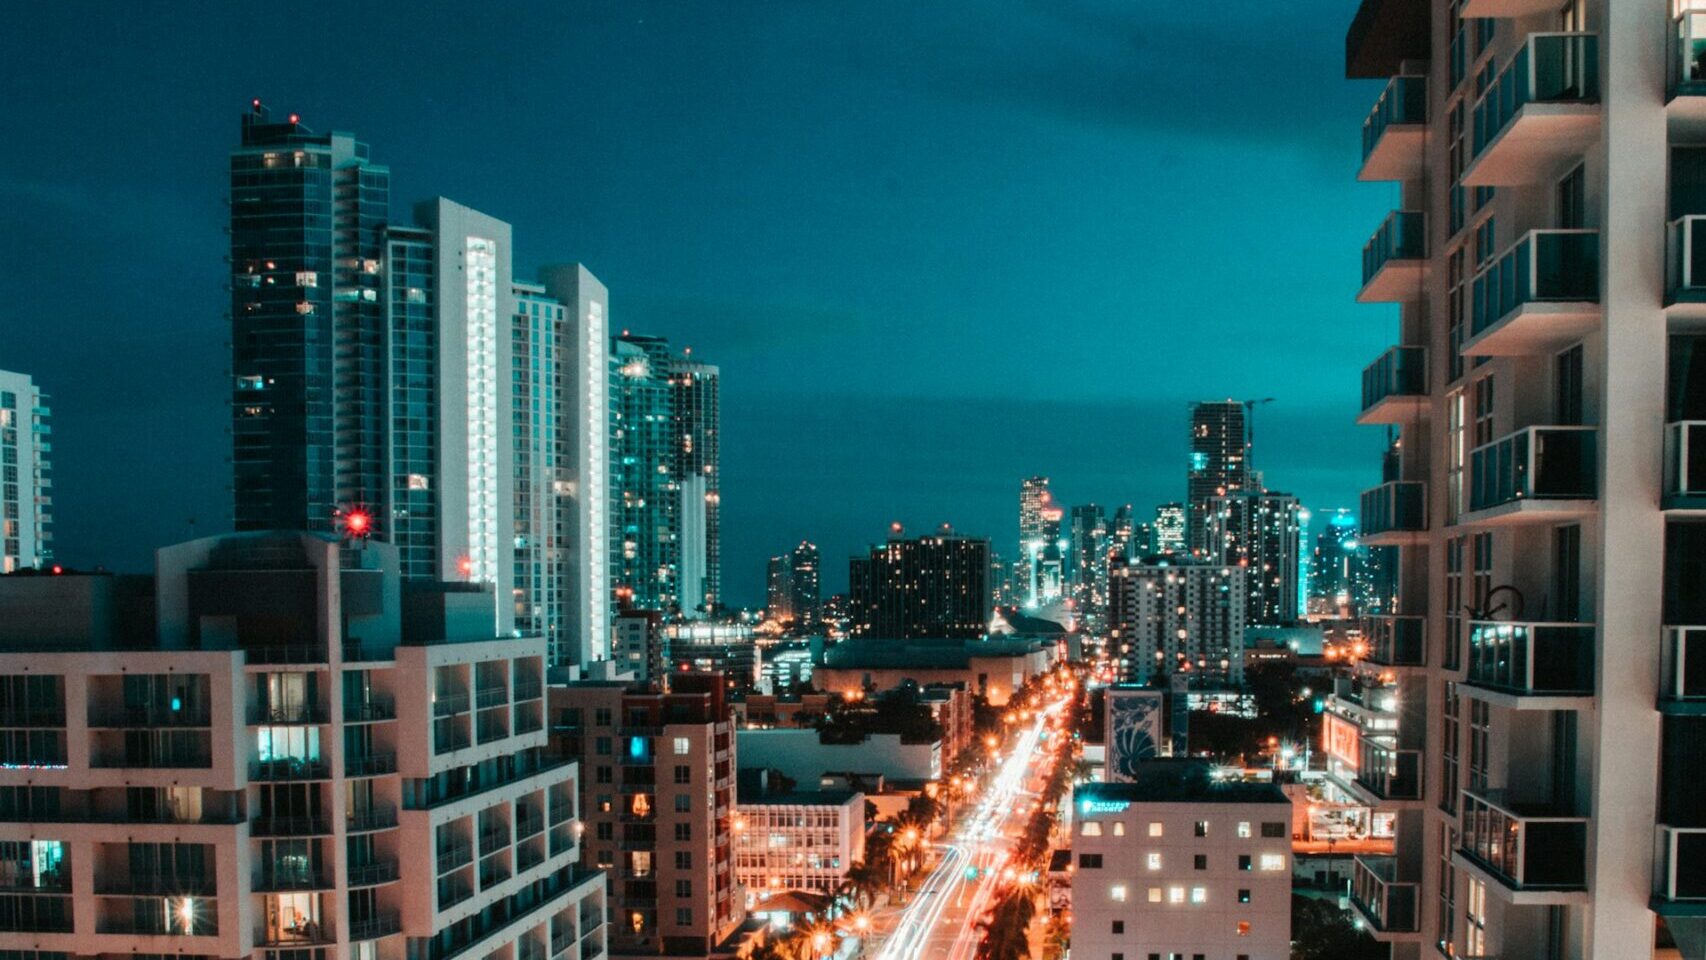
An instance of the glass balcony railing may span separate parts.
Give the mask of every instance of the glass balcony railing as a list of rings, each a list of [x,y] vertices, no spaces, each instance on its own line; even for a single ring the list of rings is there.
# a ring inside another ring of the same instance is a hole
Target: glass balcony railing
[[[1588,426],[1529,427],[1472,450],[1470,511],[1485,510],[1524,500],[1593,500],[1597,498],[1597,429]]]
[[[1662,899],[1672,901],[1706,901],[1706,828],[1680,828],[1660,824],[1657,829],[1658,833],[1655,894]]]
[[[1362,284],[1366,287],[1390,262],[1405,260],[1421,260],[1426,258],[1426,242],[1425,215],[1418,211],[1392,211],[1363,248]]]
[[[1693,96],[1706,95],[1706,10],[1692,9],[1681,12],[1673,21],[1675,43],[1671,68],[1670,91],[1673,96]]]
[[[1418,800],[1422,798],[1422,756],[1420,750],[1400,749],[1372,739],[1365,739],[1360,742],[1357,781],[1362,786],[1384,800]]]
[[[1424,397],[1427,391],[1426,374],[1426,348],[1418,346],[1395,346],[1362,371],[1362,409],[1365,413],[1387,399]]]
[[[1591,103],[1599,100],[1597,35],[1586,33],[1536,33],[1531,35],[1501,71],[1474,108],[1472,156],[1479,156],[1510,124],[1522,108],[1532,103]]]
[[[1706,710],[1706,625],[1698,626],[1666,626],[1664,632],[1663,681],[1660,693],[1661,704],[1687,705]]]
[[[1358,909],[1382,932],[1419,932],[1419,883],[1397,881],[1396,859],[1388,856],[1356,856],[1350,894]]]
[[[1672,421],[1666,426],[1664,472],[1664,498],[1669,501],[1706,497],[1706,420]]]
[[[1492,327],[1518,308],[1531,303],[1556,302],[1598,302],[1600,298],[1599,231],[1579,230],[1537,230],[1528,232],[1474,278],[1472,289],[1471,335],[1477,335]]]
[[[1467,678],[1471,685],[1510,694],[1532,696],[1591,696],[1594,691],[1594,624],[1490,621],[1471,621],[1469,631],[1469,660]]]
[[[1418,532],[1426,530],[1425,485],[1423,481],[1393,481],[1363,492],[1361,496],[1361,528],[1364,538],[1389,533]]]
[[[1408,615],[1379,615],[1365,618],[1363,627],[1368,643],[1368,660],[1375,664],[1395,667],[1424,666],[1426,662],[1426,620],[1424,616]]]
[[[1695,214],[1680,217],[1670,222],[1667,235],[1667,294],[1671,303],[1706,302],[1706,215]]]
[[[1392,78],[1382,92],[1364,122],[1362,132],[1362,157],[1365,161],[1373,154],[1387,130],[1393,126],[1426,124],[1426,79],[1419,76],[1398,76]]]
[[[1513,890],[1579,890],[1585,887],[1587,819],[1547,808],[1508,802],[1494,790],[1483,794],[1464,791],[1461,818],[1461,853]]]

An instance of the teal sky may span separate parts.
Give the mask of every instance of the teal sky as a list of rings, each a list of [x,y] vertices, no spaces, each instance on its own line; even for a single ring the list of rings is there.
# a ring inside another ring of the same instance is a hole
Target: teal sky
[[[318,128],[353,130],[392,168],[396,216],[415,198],[442,194],[513,222],[521,265],[581,259],[610,286],[614,325],[668,336],[724,369],[724,578],[731,603],[760,602],[764,558],[808,537],[821,544],[830,588],[844,586],[844,557],[898,519],[916,528],[947,521],[1011,549],[1020,476],[1049,473],[1062,501],[1151,504],[1183,496],[1187,400],[1212,397],[1277,397],[1258,413],[1255,459],[1270,483],[1318,507],[1349,505],[1376,480],[1383,430],[1354,427],[1359,371],[1394,339],[1391,313],[1353,304],[1361,246],[1395,200],[1389,187],[1355,183],[1360,124],[1379,90],[1342,79],[1343,40],[1352,0],[1187,4],[1051,0],[919,2],[612,1],[533,4],[45,4],[14,12],[0,42],[7,150],[0,153],[0,367],[32,372],[54,397],[58,543],[66,562],[142,569],[153,546],[228,526],[223,171],[243,107],[254,95]]]

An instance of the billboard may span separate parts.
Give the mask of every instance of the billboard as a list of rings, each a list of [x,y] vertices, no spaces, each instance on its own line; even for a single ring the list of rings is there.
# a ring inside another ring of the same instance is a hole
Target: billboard
[[[1133,688],[1109,687],[1105,694],[1106,778],[1109,782],[1130,782],[1134,780],[1137,762],[1162,756],[1163,731],[1163,692],[1158,690]]]

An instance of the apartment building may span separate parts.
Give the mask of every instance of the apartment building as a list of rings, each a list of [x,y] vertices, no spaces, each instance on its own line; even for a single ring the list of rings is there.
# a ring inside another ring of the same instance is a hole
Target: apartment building
[[[490,587],[401,583],[397,549],[387,544],[346,544],[317,533],[250,533],[202,539],[160,550],[156,576],[69,575],[0,577],[0,871],[0,949],[70,957],[166,955],[287,960],[443,960],[462,955],[527,960],[594,960],[605,952],[603,876],[579,865],[576,765],[547,755],[541,682],[545,653],[543,638],[493,639]]]
[[[1150,760],[1137,765],[1131,782],[1079,784],[1073,792],[1072,954],[1092,960],[1289,960],[1291,927],[1291,804],[1277,785],[1215,779],[1206,760]]]
[[[735,816],[735,745],[732,713],[725,699],[725,683],[719,674],[682,673],[670,676],[668,689],[611,680],[590,680],[550,686],[549,699],[557,755],[577,760],[585,775],[581,783],[582,808],[590,828],[584,840],[583,864],[610,874],[611,950],[617,956],[662,955],[688,957],[728,956],[737,951],[746,931],[744,896],[735,877],[731,827]]]
[[[746,891],[749,909],[769,897],[788,891],[806,891],[833,896],[845,882],[852,865],[863,860],[866,818],[864,793],[847,790],[815,790],[745,793],[745,776],[741,777],[743,792],[737,803],[734,833],[737,879]]]
[[[1699,801],[1702,684],[1687,655],[1702,635],[1703,600],[1706,373],[1699,361],[1706,314],[1699,240],[1706,236],[1706,7],[1692,0],[1363,0],[1347,37],[1347,76],[1383,81],[1363,126],[1361,180],[1393,184],[1394,208],[1365,245],[1359,301],[1395,305],[1395,344],[1364,370],[1360,421],[1395,431],[1379,485],[1363,495],[1363,541],[1397,548],[1394,606],[1368,624],[1372,682],[1389,688],[1397,729],[1362,738],[1355,778],[1396,815],[1396,856],[1359,861],[1352,900],[1397,958],[1441,954],[1509,960],[1697,956],[1706,901],[1706,805]]]

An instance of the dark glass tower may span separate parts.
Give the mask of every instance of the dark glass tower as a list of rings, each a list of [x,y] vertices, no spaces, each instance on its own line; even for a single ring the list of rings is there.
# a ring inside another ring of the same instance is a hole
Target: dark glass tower
[[[386,494],[385,311],[381,293],[389,186],[389,169],[371,163],[366,145],[343,133],[316,135],[293,115],[281,122],[272,120],[258,100],[242,121],[241,144],[230,156],[234,523],[237,529],[332,529],[337,509],[366,504],[377,512]]]

